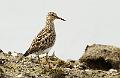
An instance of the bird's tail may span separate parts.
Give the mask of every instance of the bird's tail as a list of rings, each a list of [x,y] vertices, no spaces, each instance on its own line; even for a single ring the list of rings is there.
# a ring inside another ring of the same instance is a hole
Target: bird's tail
[[[18,63],[25,57],[29,55],[29,50],[27,50],[24,55],[23,55],[18,59],[17,63]]]

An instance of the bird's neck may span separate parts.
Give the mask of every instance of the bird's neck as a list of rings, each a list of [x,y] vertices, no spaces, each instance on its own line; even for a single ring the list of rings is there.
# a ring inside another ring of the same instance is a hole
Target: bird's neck
[[[50,30],[55,30],[54,23],[54,21],[52,20],[47,20],[46,23],[47,28]]]

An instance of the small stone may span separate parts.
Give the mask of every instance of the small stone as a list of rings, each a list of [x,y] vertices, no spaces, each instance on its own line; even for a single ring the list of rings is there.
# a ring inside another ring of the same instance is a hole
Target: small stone
[[[4,64],[6,60],[4,59],[0,59],[0,65],[3,65]]]
[[[8,54],[11,55],[12,54],[9,50]]]
[[[21,74],[17,75],[16,77],[20,78],[24,76]]]
[[[14,51],[11,55],[15,57],[16,55],[17,57],[17,53],[15,52]]]
[[[3,52],[0,48],[0,53],[4,53]]]

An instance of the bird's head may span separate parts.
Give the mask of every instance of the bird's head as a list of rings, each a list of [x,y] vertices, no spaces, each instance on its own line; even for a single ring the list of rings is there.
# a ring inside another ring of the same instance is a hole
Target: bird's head
[[[58,19],[62,19],[60,20],[67,21],[62,18],[57,16],[57,14],[53,12],[49,12],[47,16],[47,20],[55,21],[53,20]]]

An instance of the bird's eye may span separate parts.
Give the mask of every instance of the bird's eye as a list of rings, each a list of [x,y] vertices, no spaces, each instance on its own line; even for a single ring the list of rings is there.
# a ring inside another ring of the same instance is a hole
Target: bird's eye
[[[54,14],[50,14],[53,16],[54,16]]]

